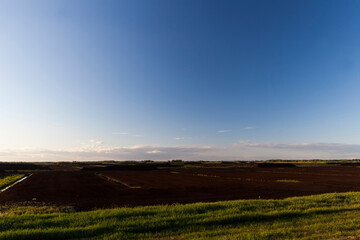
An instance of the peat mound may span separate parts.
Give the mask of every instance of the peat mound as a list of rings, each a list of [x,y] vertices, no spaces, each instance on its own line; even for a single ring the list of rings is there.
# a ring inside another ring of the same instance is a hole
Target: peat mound
[[[9,170],[48,170],[49,168],[45,166],[41,165],[39,165],[31,163],[0,163],[0,171]]]
[[[351,162],[353,163],[349,162],[347,163],[341,163],[342,166],[360,166],[360,163],[358,162]]]
[[[156,163],[154,164],[121,164],[117,165],[99,166],[91,166],[83,167],[82,171],[83,170],[102,171],[124,170],[144,170],[142,171],[151,170],[155,170],[162,167],[180,167],[180,165],[177,165],[169,163]]]
[[[296,165],[291,163],[259,163],[258,162],[257,167],[262,168],[281,168],[296,167]]]

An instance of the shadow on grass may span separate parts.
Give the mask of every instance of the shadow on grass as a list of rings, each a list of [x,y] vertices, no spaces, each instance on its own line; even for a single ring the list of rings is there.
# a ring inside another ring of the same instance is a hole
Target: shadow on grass
[[[4,232],[0,234],[0,239],[13,240],[24,240],[22,239],[30,240],[53,239],[73,239],[88,238],[100,236],[106,234],[110,232],[114,232],[114,228],[110,227],[102,226],[90,226],[92,227],[78,228],[52,228],[48,229],[22,230]]]
[[[179,232],[183,231],[188,228],[190,224],[194,223],[198,229],[205,228],[234,225],[233,226],[267,222],[283,220],[292,220],[297,218],[310,217],[321,214],[321,215],[328,214],[340,213],[354,211],[359,211],[360,208],[352,208],[350,209],[322,209],[316,210],[309,212],[303,212],[299,211],[287,212],[272,214],[252,214],[236,216],[231,216],[220,218],[214,217],[214,219],[209,219],[201,220],[194,222],[196,219],[194,218],[189,222],[185,220],[181,221],[177,219],[171,219],[161,222],[157,225],[152,224],[152,226],[146,225],[134,225],[123,230],[124,232],[131,233],[163,232],[170,231]]]

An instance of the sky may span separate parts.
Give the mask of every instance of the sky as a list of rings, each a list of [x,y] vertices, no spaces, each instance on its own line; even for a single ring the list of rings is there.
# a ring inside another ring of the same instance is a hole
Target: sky
[[[306,0],[251,0],[247,1],[179,0],[109,0],[105,1],[97,0],[0,0],[0,161],[50,161],[175,159],[192,160],[232,160],[342,158],[360,158],[360,109],[357,105],[360,101],[360,13],[360,1]]]

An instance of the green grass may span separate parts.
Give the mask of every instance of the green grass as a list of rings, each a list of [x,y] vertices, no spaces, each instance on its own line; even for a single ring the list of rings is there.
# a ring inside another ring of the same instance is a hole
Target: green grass
[[[300,181],[299,180],[291,179],[280,179],[275,181],[277,182],[292,183],[299,183]]]
[[[26,175],[24,174],[14,174],[12,175],[11,175],[0,178],[0,190],[3,189],[8,186],[14,183],[18,180],[24,177]]]
[[[17,213],[0,217],[0,239],[135,239],[326,239],[333,238],[350,239],[349,236],[360,236],[360,193],[339,193],[290,198],[282,200],[248,200],[228,201],[212,203],[198,203],[194,204],[112,209],[83,212],[40,214],[29,213],[23,214]]]

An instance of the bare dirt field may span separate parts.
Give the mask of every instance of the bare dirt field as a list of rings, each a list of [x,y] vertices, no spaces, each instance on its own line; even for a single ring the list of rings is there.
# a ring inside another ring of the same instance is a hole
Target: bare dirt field
[[[255,164],[235,164],[217,163],[219,164],[186,165],[179,167],[138,168],[142,170],[127,170],[121,167],[108,168],[94,167],[86,170],[82,167],[77,165],[71,166],[54,166],[48,170],[34,171],[29,178],[0,194],[0,204],[7,204],[23,202],[40,202],[59,205],[71,205],[78,209],[87,209],[120,206],[130,206],[197,202],[240,199],[267,199],[335,192],[360,191],[360,169],[355,165],[343,166],[339,164],[297,164],[297,167],[259,167]]]

